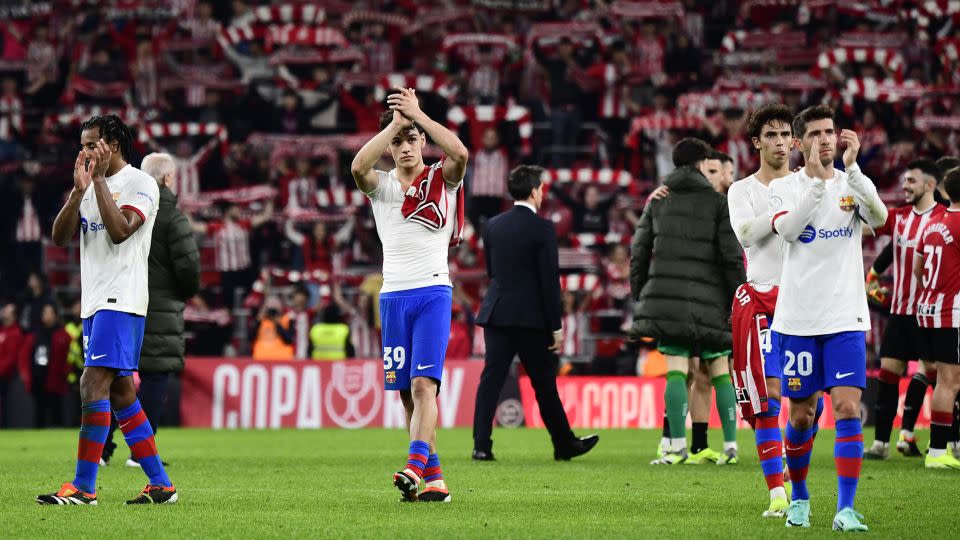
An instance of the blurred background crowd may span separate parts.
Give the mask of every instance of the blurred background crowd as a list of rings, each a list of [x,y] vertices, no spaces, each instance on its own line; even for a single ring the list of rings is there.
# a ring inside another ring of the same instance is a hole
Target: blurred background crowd
[[[79,247],[58,248],[49,243],[51,224],[71,183],[71,168],[79,146],[79,124],[93,113],[117,113],[136,133],[134,165],[148,152],[163,150],[175,155],[178,204],[190,217],[201,249],[202,287],[186,308],[188,355],[331,358],[380,356],[378,308],[380,249],[369,206],[353,184],[348,168],[354,153],[375,132],[386,92],[395,85],[415,88],[426,113],[456,129],[471,152],[467,179],[467,241],[450,253],[455,303],[448,358],[464,358],[484,353],[473,319],[484,289],[485,271],[480,233],[486,220],[507,206],[507,171],[520,162],[542,164],[549,192],[543,213],[555,222],[560,240],[568,371],[635,374],[652,370],[623,347],[623,330],[629,323],[629,241],[647,195],[672,168],[670,149],[688,134],[703,138],[733,159],[735,179],[751,174],[759,165],[744,124],[754,106],[782,101],[795,111],[822,102],[838,110],[838,126],[859,131],[861,164],[894,206],[903,202],[898,179],[909,159],[960,154],[960,9],[956,2],[883,0],[612,1],[596,0],[434,0],[283,2],[176,0],[58,0],[0,3],[0,212],[3,253],[0,259],[0,381],[18,376],[35,396],[63,396],[82,362],[78,343]],[[309,333],[318,323],[344,328],[343,350],[314,350]],[[257,343],[264,320],[282,329],[279,342]],[[867,244],[864,258],[870,263],[881,245]],[[36,362],[38,346],[50,360]],[[35,408],[49,422],[47,406]],[[428,161],[439,156],[428,144]]]

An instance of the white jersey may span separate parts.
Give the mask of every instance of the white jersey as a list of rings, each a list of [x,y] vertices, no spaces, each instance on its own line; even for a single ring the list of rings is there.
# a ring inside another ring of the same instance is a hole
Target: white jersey
[[[747,279],[750,283],[761,285],[779,285],[782,267],[783,240],[772,229],[769,217],[769,187],[760,182],[754,174],[730,185],[727,196],[731,226],[745,251]]]
[[[106,178],[106,183],[115,203],[122,209],[130,209],[141,216],[143,224],[133,235],[120,244],[113,243],[102,220],[93,184],[86,189],[80,204],[81,318],[89,318],[102,309],[124,312],[142,316],[146,315],[148,303],[148,259],[159,199],[159,188],[155,178],[128,164],[114,175]]]
[[[870,329],[870,320],[863,282],[864,274],[861,244],[862,222],[860,215],[869,216],[869,210],[882,204],[872,183],[857,171],[869,196],[867,201],[856,195],[845,172],[834,170],[834,177],[824,183],[822,199],[812,208],[812,214],[806,224],[800,223],[795,230],[800,233],[794,242],[785,242],[783,250],[783,265],[773,330],[788,335],[809,336],[830,334],[847,331],[865,331]],[[783,235],[780,219],[789,212],[796,212],[799,217],[801,201],[814,182],[802,170],[771,182],[769,189],[771,218]]]
[[[365,195],[370,198],[377,230],[383,249],[383,285],[380,293],[391,292],[440,285],[453,286],[449,276],[448,254],[456,213],[456,190],[444,185],[449,203],[446,222],[440,230],[432,230],[415,221],[406,221],[401,210],[405,198],[395,169],[389,172],[377,171],[378,184],[375,190]]]

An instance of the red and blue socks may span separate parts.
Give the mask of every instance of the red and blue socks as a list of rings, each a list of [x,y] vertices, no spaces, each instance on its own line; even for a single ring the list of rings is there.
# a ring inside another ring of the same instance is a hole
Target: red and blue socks
[[[81,426],[79,438],[75,478],[72,484],[81,491],[90,494],[96,494],[96,481],[100,459],[109,430],[111,420],[109,399],[84,403],[82,407]]]
[[[854,500],[861,471],[863,456],[863,435],[861,422],[859,418],[840,419],[836,423],[836,437],[834,453],[838,479],[838,492],[837,511],[854,507]]]
[[[423,479],[426,484],[429,485],[436,483],[442,484],[444,480],[439,456],[435,453],[430,453],[425,467],[423,470]]]
[[[767,412],[757,414],[754,420],[755,426],[755,435],[757,450],[762,470],[769,490],[773,490],[784,487],[784,472],[782,455],[783,451],[782,442],[783,438],[778,424],[781,407],[780,400],[769,399]]]
[[[806,481],[812,452],[814,431],[814,427],[804,430],[798,430],[789,422],[786,428],[786,459],[793,487],[792,500],[809,500],[809,494]]]
[[[165,471],[157,450],[152,427],[141,406],[139,400],[135,400],[133,404],[124,409],[115,411],[115,415],[126,442],[130,449],[133,456],[141,466],[152,486],[173,487]]]
[[[424,478],[424,470],[427,466],[430,454],[430,448],[427,442],[419,440],[415,440],[410,443],[407,463],[406,468],[412,471],[420,478]],[[438,464],[439,467],[439,459]]]

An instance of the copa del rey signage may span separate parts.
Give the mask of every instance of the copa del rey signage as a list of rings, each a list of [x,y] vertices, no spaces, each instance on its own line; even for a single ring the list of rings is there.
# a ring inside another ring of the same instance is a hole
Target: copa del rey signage
[[[288,362],[258,362],[240,359],[191,359],[186,362],[182,378],[181,419],[183,426],[228,429],[299,428],[303,429],[380,427],[397,428],[406,426],[405,412],[398,393],[384,391],[382,360],[353,360],[333,362],[298,361]],[[439,399],[439,422],[442,427],[472,426],[475,397],[483,362],[446,361]]]

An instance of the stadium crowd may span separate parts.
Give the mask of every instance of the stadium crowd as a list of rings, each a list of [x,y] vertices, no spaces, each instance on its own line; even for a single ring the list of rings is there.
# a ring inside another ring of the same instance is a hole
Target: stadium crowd
[[[0,387],[18,372],[34,395],[63,395],[77,368],[75,303],[79,293],[78,247],[58,248],[49,243],[52,220],[67,189],[80,123],[94,113],[115,112],[135,129],[137,155],[163,150],[176,156],[175,189],[201,244],[202,287],[186,308],[190,355],[315,358],[378,357],[379,244],[369,205],[350,179],[349,164],[355,151],[376,131],[386,91],[395,86],[416,88],[425,112],[455,128],[472,153],[467,175],[467,241],[450,253],[455,300],[449,358],[483,354],[473,320],[484,291],[485,269],[479,234],[486,220],[507,206],[506,173],[519,162],[543,164],[549,188],[544,212],[557,224],[564,295],[565,357],[589,360],[573,369],[597,373],[637,373],[636,356],[623,358],[623,329],[629,326],[629,242],[647,196],[672,169],[670,150],[683,136],[699,136],[732,158],[734,180],[757,170],[757,155],[744,129],[749,112],[762,103],[783,102],[794,111],[822,102],[838,111],[837,127],[856,129],[862,141],[860,166],[879,185],[891,207],[902,201],[898,180],[908,160],[960,154],[960,14],[945,2],[728,1],[483,0],[274,3],[246,1],[56,0],[3,5],[0,11],[0,176],[3,257],[0,263],[3,336],[31,336],[34,342],[52,343],[49,365],[30,362],[29,340],[0,342]],[[311,341],[311,330],[320,324],[345,329],[342,348],[318,350]],[[864,251],[868,264],[883,245],[869,242]]]

